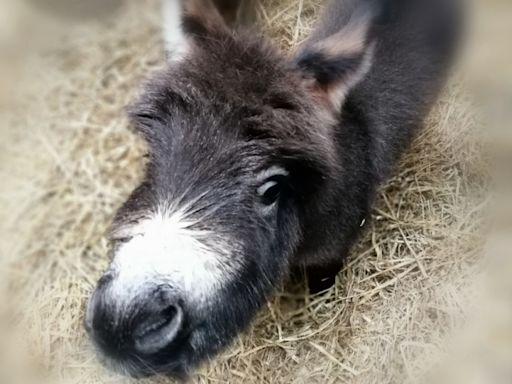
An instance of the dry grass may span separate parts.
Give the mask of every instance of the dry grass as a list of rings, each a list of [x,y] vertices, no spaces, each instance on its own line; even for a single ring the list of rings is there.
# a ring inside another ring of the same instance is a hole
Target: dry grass
[[[85,336],[82,324],[84,304],[95,282],[108,263],[108,245],[105,237],[112,215],[140,179],[144,146],[130,131],[122,109],[131,101],[140,81],[163,62],[156,6],[148,0],[127,3],[114,18],[80,23],[33,61],[25,97],[3,116],[5,137],[1,150],[2,178],[8,181],[0,198],[6,220],[2,220],[2,288],[13,300],[5,300],[4,312],[16,319],[15,344],[29,346],[31,366],[40,383],[42,371],[70,383],[126,382],[100,368]],[[202,383],[399,383],[417,380],[446,349],[448,337],[462,322],[479,258],[477,233],[484,181],[479,147],[474,139],[479,124],[461,77],[455,76],[429,119],[427,126],[395,174],[382,190],[367,232],[354,250],[335,287],[322,296],[312,297],[282,290],[259,315],[254,325],[227,352],[205,367],[192,380]],[[308,32],[322,0],[264,0],[260,12],[262,22],[283,48],[295,47]],[[16,365],[14,353],[9,352],[11,372]]]

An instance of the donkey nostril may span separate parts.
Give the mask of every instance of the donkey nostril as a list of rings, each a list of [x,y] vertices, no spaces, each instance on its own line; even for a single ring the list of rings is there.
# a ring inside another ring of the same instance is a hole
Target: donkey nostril
[[[153,333],[157,333],[161,331],[173,322],[176,318],[178,310],[173,305],[163,310],[159,317],[151,319],[141,324],[135,331],[135,336],[139,338],[143,338]]]
[[[134,336],[135,348],[139,353],[146,354],[152,354],[157,352],[169,345],[177,336],[181,328],[183,320],[183,312],[180,306],[176,305],[169,305],[159,312],[149,315],[149,318],[136,327],[133,334]]]

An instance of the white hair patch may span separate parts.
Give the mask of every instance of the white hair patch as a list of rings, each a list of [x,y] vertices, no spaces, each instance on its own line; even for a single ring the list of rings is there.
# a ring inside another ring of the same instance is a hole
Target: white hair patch
[[[189,44],[182,28],[182,18],[183,12],[182,5],[180,0],[162,0],[163,26],[163,34],[167,52],[171,61],[179,61],[185,57],[189,50]]]
[[[111,289],[111,294],[126,304],[134,299],[143,287],[154,285],[168,284],[179,292],[186,296],[187,300],[199,305],[208,300],[232,275],[236,267],[236,258],[231,257],[234,252],[233,242],[223,238],[210,231],[193,229],[195,222],[187,219],[184,212],[179,210],[173,213],[164,211],[156,213],[151,217],[143,220],[133,228],[131,232],[132,238],[117,249],[110,269],[115,275]]]
[[[289,173],[285,168],[278,166],[273,166],[261,172],[258,176],[258,180],[263,181],[269,178],[277,176],[283,176],[285,177],[289,175]]]

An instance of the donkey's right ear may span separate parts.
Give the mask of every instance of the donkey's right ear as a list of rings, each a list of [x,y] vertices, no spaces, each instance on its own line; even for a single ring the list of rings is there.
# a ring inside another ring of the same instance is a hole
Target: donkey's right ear
[[[186,57],[194,45],[208,39],[220,36],[228,31],[225,21],[218,9],[211,0],[162,0],[164,41],[165,40],[167,54],[170,61],[179,61]]]
[[[361,81],[369,71],[373,63],[374,44],[371,32],[377,13],[374,7],[369,6],[361,0],[345,25],[336,33],[326,38],[311,43],[306,42],[305,47],[301,50],[292,63],[292,67],[301,78],[306,88],[317,100],[320,106],[332,112],[339,112],[349,91]]]

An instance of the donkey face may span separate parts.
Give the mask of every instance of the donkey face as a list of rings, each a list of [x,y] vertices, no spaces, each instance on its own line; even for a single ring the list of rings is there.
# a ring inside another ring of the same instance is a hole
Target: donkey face
[[[368,58],[363,35],[359,46],[351,45],[349,64],[343,60],[346,44],[338,51],[332,41],[314,47],[292,63],[280,57],[263,38],[230,32],[209,2],[186,2],[177,32],[183,35],[168,40],[171,56],[170,66],[147,85],[145,93],[130,111],[135,125],[148,143],[149,157],[145,179],[117,214],[112,233],[114,256],[111,266],[99,283],[89,303],[86,324],[98,347],[114,368],[135,376],[158,374],[185,375],[193,367],[225,346],[248,324],[264,301],[287,272],[300,241],[304,218],[310,209],[321,209],[321,193],[338,172],[332,131],[346,87],[362,74]]]

